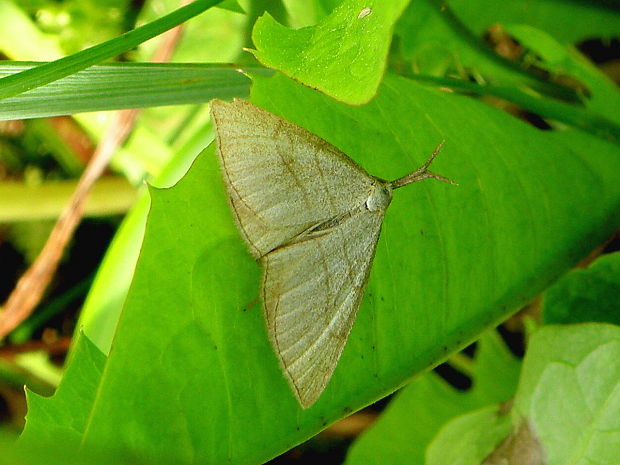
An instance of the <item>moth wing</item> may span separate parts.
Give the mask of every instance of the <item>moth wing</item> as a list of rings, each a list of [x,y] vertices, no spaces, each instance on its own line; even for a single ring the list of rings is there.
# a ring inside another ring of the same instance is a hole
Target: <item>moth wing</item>
[[[302,406],[306,408],[313,404],[325,388],[334,371],[354,322],[364,291],[384,216],[382,212],[370,212],[362,208],[334,227],[314,233],[303,239],[277,249],[264,256],[261,260],[264,265],[262,291],[269,336],[285,373]]]
[[[313,226],[352,210],[363,204],[370,193],[373,178],[342,152],[325,141],[300,127],[242,100],[236,100],[232,103],[214,100],[210,107],[216,128],[217,150],[232,206],[238,225],[250,248],[251,253],[257,258],[262,256]]]

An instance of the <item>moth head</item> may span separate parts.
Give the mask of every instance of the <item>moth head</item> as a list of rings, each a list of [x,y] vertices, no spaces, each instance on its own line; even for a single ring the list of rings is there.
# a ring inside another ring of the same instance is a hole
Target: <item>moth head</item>
[[[375,183],[373,183],[369,196],[365,203],[366,208],[371,212],[380,211],[384,211],[389,205],[392,199],[392,186],[388,183],[377,179]]]

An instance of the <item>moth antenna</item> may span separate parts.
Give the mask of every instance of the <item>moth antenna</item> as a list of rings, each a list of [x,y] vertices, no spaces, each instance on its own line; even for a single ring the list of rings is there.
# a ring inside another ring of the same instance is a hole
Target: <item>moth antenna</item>
[[[441,150],[446,140],[442,140],[437,146],[429,157],[424,163],[424,164],[414,171],[390,183],[392,188],[395,189],[402,187],[408,184],[430,178],[449,183],[449,184],[458,185],[457,183],[450,179],[427,170]]]

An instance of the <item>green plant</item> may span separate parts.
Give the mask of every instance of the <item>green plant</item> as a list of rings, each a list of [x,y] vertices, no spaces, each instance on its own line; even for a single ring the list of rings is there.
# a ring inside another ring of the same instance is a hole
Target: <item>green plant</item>
[[[242,97],[310,130],[341,149],[374,175],[393,180],[419,165],[441,139],[447,142],[433,169],[459,182],[458,188],[437,183],[420,184],[399,192],[386,217],[364,301],[335,375],[316,405],[302,411],[291,394],[268,342],[257,297],[259,270],[236,233],[211,144],[195,159],[189,150],[170,161],[154,183],[167,187],[191,163],[189,170],[172,188],[150,188],[121,228],[98,275],[81,318],[82,329],[64,378],[54,398],[44,399],[30,393],[27,425],[19,443],[34,464],[53,451],[59,463],[262,463],[314,435],[328,425],[390,393],[476,339],[529,302],[613,233],[620,223],[619,95],[613,84],[569,44],[590,37],[607,37],[617,31],[619,13],[596,3],[512,1],[507,8],[488,1],[454,1],[445,6],[435,1],[315,1],[289,9],[290,23],[317,23],[298,30],[287,29],[265,13],[253,25],[252,39],[259,64],[246,60],[239,68],[209,64],[100,64],[214,5],[217,1],[199,0],[126,35],[48,64],[2,63],[0,119],[14,119],[108,109],[205,102],[213,98]],[[410,463],[452,463],[442,451],[465,431],[473,433],[458,463],[479,463],[520,432],[525,418],[530,436],[542,435],[526,443],[554,463],[579,463],[557,436],[549,409],[565,412],[550,394],[572,386],[573,380],[583,374],[585,386],[595,385],[594,400],[571,391],[562,398],[578,400],[585,427],[588,407],[604,410],[599,430],[609,433],[592,446],[598,463],[616,463],[619,457],[610,452],[618,442],[618,382],[618,328],[609,324],[567,328],[549,326],[534,334],[510,416],[499,412],[496,404],[511,399],[516,387],[519,366],[499,346],[476,362],[484,387],[461,398],[428,373],[407,386],[375,429],[353,447],[348,463],[371,463],[372,450],[378,455],[374,463],[403,463],[404,458],[378,446],[392,428],[402,428],[413,407],[446,397],[452,408],[428,412],[420,441],[411,441]],[[480,38],[496,22],[523,44],[526,52],[517,63],[498,56]],[[550,130],[540,130],[491,105],[498,98],[545,118]],[[494,360],[506,376],[493,381],[488,369]],[[597,367],[616,366],[602,376],[583,360]],[[252,3],[247,16],[253,21],[260,1]],[[574,350],[562,359],[562,339]],[[539,380],[547,375],[558,385],[552,388]],[[562,85],[560,77],[571,77],[573,86]],[[285,7],[274,1],[274,12],[281,14]],[[101,78],[110,92],[101,94]],[[394,449],[402,452],[407,436]]]

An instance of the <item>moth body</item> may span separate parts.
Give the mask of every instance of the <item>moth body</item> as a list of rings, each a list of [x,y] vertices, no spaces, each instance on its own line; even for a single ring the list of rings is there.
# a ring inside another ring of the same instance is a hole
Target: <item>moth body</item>
[[[391,202],[392,198],[392,188],[390,183],[377,179],[377,182],[373,186],[369,196],[365,203],[367,210],[371,212],[385,211]]]

